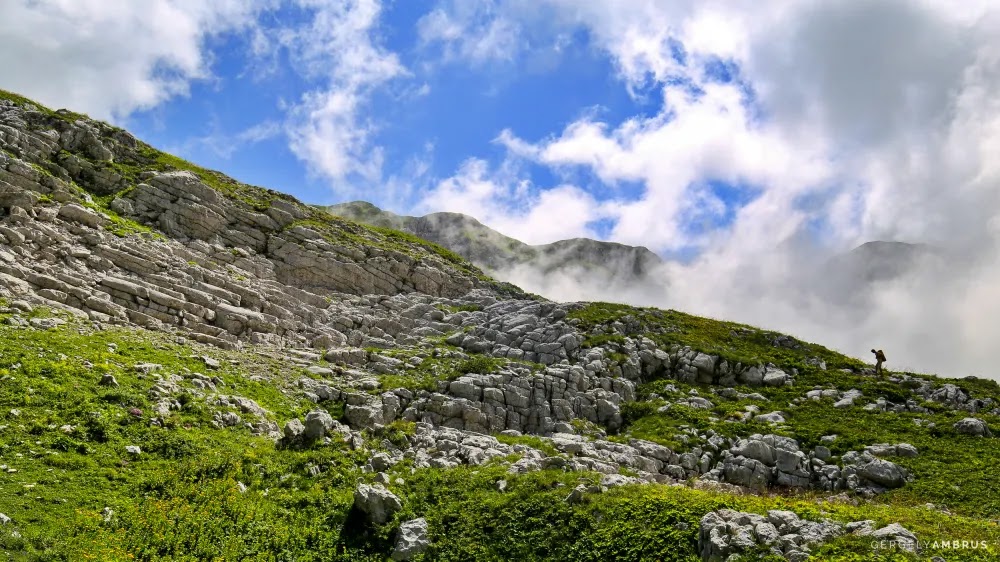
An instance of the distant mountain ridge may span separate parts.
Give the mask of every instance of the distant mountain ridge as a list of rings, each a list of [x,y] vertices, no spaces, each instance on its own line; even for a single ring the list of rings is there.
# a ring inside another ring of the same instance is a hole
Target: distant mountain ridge
[[[355,201],[325,207],[330,214],[367,224],[401,230],[431,241],[451,250],[497,277],[556,300],[598,299],[607,300],[616,295],[622,300],[634,303],[657,304],[671,284],[666,272],[661,266],[667,262],[646,248],[583,238],[569,239],[542,245],[530,245],[492,229],[471,216],[449,212],[440,212],[419,216],[398,215],[365,201]],[[810,294],[839,305],[867,308],[872,293],[879,285],[912,275],[930,260],[948,261],[943,249],[925,244],[877,240],[864,243],[848,251],[834,255],[816,268],[803,271],[802,286]]]
[[[656,254],[646,248],[583,238],[575,238],[542,245],[530,245],[505,235],[483,224],[475,218],[459,213],[441,212],[420,216],[405,216],[386,211],[368,202],[356,201],[326,207],[331,214],[368,224],[396,229],[413,234],[447,248],[494,274],[526,267],[546,275],[562,273],[587,276],[587,281],[602,284],[643,284],[663,260]]]
[[[819,268],[810,286],[822,297],[832,303],[863,308],[869,306],[873,293],[879,286],[913,277],[933,264],[940,266],[951,262],[943,249],[927,244],[892,241],[871,241],[860,245],[849,251],[834,256]]]
[[[831,260],[830,266],[867,282],[884,281],[896,278],[907,273],[919,260],[931,257],[943,257],[941,249],[926,244],[891,241],[871,241],[861,245],[846,253],[837,256]]]

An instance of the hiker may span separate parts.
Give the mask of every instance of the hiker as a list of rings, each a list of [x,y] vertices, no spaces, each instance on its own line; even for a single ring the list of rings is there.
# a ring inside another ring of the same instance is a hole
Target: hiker
[[[872,349],[871,352],[875,354],[876,362],[875,369],[875,373],[877,376],[882,374],[882,363],[886,361],[886,358],[882,350],[878,350]]]

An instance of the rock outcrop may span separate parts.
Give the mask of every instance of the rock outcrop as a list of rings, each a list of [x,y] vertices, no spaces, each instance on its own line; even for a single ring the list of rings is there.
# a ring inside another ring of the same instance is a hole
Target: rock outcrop
[[[421,242],[373,230],[335,218],[279,194],[241,184],[211,172],[165,169],[159,153],[122,131],[93,121],[69,121],[0,99],[0,296],[66,310],[102,322],[132,323],[143,327],[180,329],[199,341],[231,348],[241,342],[288,341],[294,344],[336,343],[347,337],[332,326],[335,315],[329,311],[331,294],[390,295],[413,293],[441,297],[461,297],[478,288],[490,293],[497,284],[484,278],[474,267]],[[93,195],[115,196],[106,208],[96,204]]]
[[[354,506],[366,515],[372,523],[381,525],[389,521],[402,507],[400,499],[383,486],[378,484],[371,486],[361,483],[357,488],[354,495]]]
[[[708,562],[720,562],[734,555],[756,552],[766,552],[783,557],[790,562],[799,562],[810,559],[811,550],[822,544],[845,534],[872,538],[877,548],[877,541],[892,541],[892,546],[887,548],[916,552],[918,546],[917,537],[896,522],[876,530],[874,521],[868,520],[843,524],[828,520],[816,522],[803,519],[791,511],[771,510],[766,516],[724,509],[707,513],[700,521],[698,546],[702,561]]]
[[[986,423],[982,420],[975,418],[969,417],[961,420],[955,423],[954,427],[957,432],[968,435],[984,437],[991,437],[992,433]]]
[[[392,560],[399,561],[405,561],[409,560],[425,551],[429,545],[428,532],[428,525],[426,519],[422,518],[418,518],[402,523],[398,531],[394,549],[391,555]]]

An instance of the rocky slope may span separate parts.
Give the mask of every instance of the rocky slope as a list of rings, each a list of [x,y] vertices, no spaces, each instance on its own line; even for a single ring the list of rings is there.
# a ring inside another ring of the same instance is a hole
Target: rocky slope
[[[205,342],[230,344],[275,336],[298,343],[342,341],[344,336],[331,328],[326,293],[379,294],[419,293],[439,297],[458,297],[480,288],[486,296],[520,291],[495,283],[459,257],[430,243],[392,231],[372,229],[325,215],[282,194],[242,185],[154,150],[120,129],[55,113],[28,110],[7,100],[0,107],[0,203],[5,213],[0,294],[85,314],[94,321],[127,321],[148,327],[176,326]]]
[[[994,436],[1000,425],[1000,389],[994,382],[900,373],[877,379],[867,365],[817,345],[756,328],[665,311],[606,304],[549,302],[493,280],[458,255],[411,235],[330,216],[278,193],[242,184],[155,150],[123,131],[69,112],[52,112],[6,92],[0,99],[0,549],[14,559],[237,559],[241,560],[426,559],[722,560],[734,556],[808,559],[935,556],[988,560],[1000,555]],[[985,544],[953,551],[939,543],[959,539]]]

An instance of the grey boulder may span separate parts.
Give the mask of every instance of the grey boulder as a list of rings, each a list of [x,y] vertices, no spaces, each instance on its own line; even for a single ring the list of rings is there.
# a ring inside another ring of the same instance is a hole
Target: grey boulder
[[[871,536],[874,540],[892,542],[896,548],[910,552],[916,552],[918,549],[918,541],[915,535],[898,523],[893,523],[873,532]]]
[[[861,466],[859,470],[859,474],[866,479],[886,488],[897,488],[902,486],[906,482],[907,474],[903,468],[891,462],[880,459],[876,459]]]
[[[313,410],[308,413],[305,418],[304,430],[302,436],[309,441],[314,441],[324,436],[326,432],[334,426],[334,421],[331,415],[327,412],[323,410]]]
[[[377,524],[384,524],[398,511],[402,508],[400,499],[383,486],[378,484],[371,486],[361,483],[354,492],[354,506],[367,515],[370,521]]]
[[[954,424],[953,427],[960,433],[967,435],[989,437],[993,435],[984,421],[977,418],[967,417]]]
[[[426,519],[422,518],[405,521],[400,527],[398,532],[394,549],[391,555],[392,560],[397,561],[406,561],[410,560],[415,556],[424,552],[429,545],[428,532],[428,525]]]

